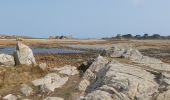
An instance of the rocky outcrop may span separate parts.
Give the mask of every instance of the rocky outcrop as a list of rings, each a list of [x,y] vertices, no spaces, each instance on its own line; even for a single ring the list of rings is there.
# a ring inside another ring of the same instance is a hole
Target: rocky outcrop
[[[109,56],[114,58],[115,57],[124,58],[128,58],[134,61],[138,61],[142,59],[143,59],[143,55],[137,50],[132,48],[128,48],[113,46],[115,47],[112,47],[109,49],[103,51],[102,55],[105,56]]]
[[[109,56],[113,58],[117,57],[121,58],[125,58],[128,59],[137,64],[139,64],[143,66],[147,66],[154,69],[159,70],[170,71],[170,65],[165,63],[158,59],[146,56],[144,56],[136,49],[132,48],[128,48],[118,47],[115,46],[107,50],[104,50],[102,54],[102,55],[107,56]]]
[[[79,90],[82,91],[86,92],[87,94],[84,99],[87,100],[152,100],[154,97],[156,100],[160,100],[159,98],[167,98],[170,96],[166,95],[166,94],[170,93],[167,90],[169,85],[168,85],[170,80],[169,78],[170,74],[160,74],[156,72],[151,72],[141,68],[139,66],[126,64],[122,64],[118,62],[113,60],[110,63],[106,58],[99,56],[86,71],[84,74],[83,78],[79,85]]]
[[[67,75],[71,76],[69,75],[75,75],[79,73],[76,67],[68,65],[65,66],[60,68],[54,68],[54,70],[59,71],[58,73]]]
[[[16,65],[37,65],[37,64],[34,57],[32,50],[27,46],[19,42],[18,42],[16,46],[16,51],[14,53],[14,57]]]
[[[124,48],[120,48],[116,46],[112,47],[108,49],[104,50],[103,51],[101,55],[104,56],[117,57],[123,57],[123,55],[125,51],[125,49]]]
[[[6,54],[0,54],[0,65],[10,66],[14,66],[15,65],[14,58],[13,56]]]
[[[82,63],[77,69],[81,72],[85,72],[90,66],[94,61],[94,59],[88,59],[88,60]]]
[[[94,81],[95,83],[96,78],[96,74],[97,74],[99,70],[103,69],[105,66],[109,61],[101,56],[100,56],[98,57],[97,57],[91,65],[86,71],[84,74],[83,78],[79,85],[79,90],[84,91],[86,90],[89,85],[89,84],[93,84]]]
[[[34,85],[35,86],[40,86],[43,93],[44,92],[53,91],[57,88],[61,88],[68,80],[68,77],[60,77],[58,74],[54,73],[50,73],[48,74],[44,77],[43,78],[32,81],[32,82]]]

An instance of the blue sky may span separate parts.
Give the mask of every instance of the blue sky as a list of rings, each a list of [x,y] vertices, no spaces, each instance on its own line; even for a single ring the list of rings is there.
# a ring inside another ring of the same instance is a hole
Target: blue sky
[[[141,34],[148,33],[153,34],[158,33],[164,35],[170,35],[170,0],[0,0],[0,34],[6,34],[25,35],[39,37],[47,37],[50,35],[72,35],[76,37],[84,38],[91,37],[98,37],[96,38],[111,36],[121,33],[122,34],[130,33],[133,34]]]

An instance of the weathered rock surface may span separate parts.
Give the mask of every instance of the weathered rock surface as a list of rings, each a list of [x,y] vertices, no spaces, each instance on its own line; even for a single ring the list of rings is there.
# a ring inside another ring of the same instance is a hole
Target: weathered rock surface
[[[94,59],[88,59],[88,60],[82,63],[77,69],[82,72],[85,72],[90,66],[94,61]]]
[[[65,100],[63,98],[57,97],[48,97],[43,100]]]
[[[37,65],[37,64],[34,57],[32,50],[27,46],[19,42],[18,42],[16,46],[16,51],[14,53],[14,57],[16,65]]]
[[[109,61],[101,56],[99,56],[99,57],[95,59],[95,60],[92,64],[86,71],[83,77],[83,79],[80,83],[79,86],[79,90],[84,91],[85,91],[87,87],[91,82],[92,84],[94,80],[95,82],[96,74],[99,70],[103,69],[108,62]]]
[[[168,90],[164,92],[159,94],[158,95],[156,99],[157,100],[170,100],[170,90]]]
[[[75,75],[79,73],[76,67],[68,65],[65,66],[60,68],[54,68],[54,70],[59,71],[60,74],[65,74],[70,76],[71,75]]]
[[[143,56],[138,50],[131,48],[126,48],[114,46],[115,47],[109,48],[111,49],[104,50],[102,55],[107,56],[113,57],[117,57],[128,58],[135,61],[137,60],[137,61],[142,59],[143,57]]]
[[[3,100],[17,100],[18,99],[15,95],[11,94],[6,95],[8,96],[3,97]]]
[[[0,54],[0,65],[10,66],[14,66],[15,64],[14,57],[10,55],[6,54]]]
[[[159,70],[170,71],[170,65],[162,62],[161,60],[154,58],[146,56],[143,56],[137,49],[131,48],[125,48],[121,47],[121,48],[115,46],[115,47],[110,48],[109,50],[105,50],[103,54],[103,55],[113,57],[113,58],[116,57],[126,58],[131,60],[132,62],[140,64],[140,65],[147,66],[154,69]]]
[[[124,48],[120,48],[116,46],[112,47],[109,49],[104,50],[102,54],[102,56],[106,56],[117,57],[122,57],[125,51],[125,49]]]
[[[21,87],[21,89],[20,89],[22,93],[26,96],[30,96],[33,92],[33,89],[29,86],[25,84],[22,84]]]
[[[97,90],[87,95],[84,99],[87,100],[117,100],[119,99],[112,98],[112,94],[109,93],[104,91]]]
[[[43,78],[32,81],[32,82],[34,85],[35,86],[40,86],[42,90],[42,92],[54,91],[56,88],[60,88],[68,81],[68,77],[61,77],[57,74],[55,73],[51,73],[49,74],[48,74],[44,77]]]
[[[99,56],[86,71],[84,74],[83,78],[79,85],[79,90],[84,91],[88,94],[83,98],[86,100],[151,100],[155,97],[155,100],[163,100],[167,98],[169,98],[168,94],[167,87],[169,83],[169,74],[160,74],[160,75],[155,73],[149,72],[137,66],[126,64],[122,64],[114,60],[110,62],[105,58]],[[154,94],[159,94],[157,95]]]

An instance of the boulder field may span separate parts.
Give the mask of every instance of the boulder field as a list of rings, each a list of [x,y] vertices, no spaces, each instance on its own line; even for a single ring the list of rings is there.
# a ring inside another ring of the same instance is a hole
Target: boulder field
[[[77,96],[75,100],[170,100],[170,65],[161,61],[161,60],[142,55],[137,49],[133,48],[127,48],[114,47],[103,51],[103,53],[96,58],[83,63],[78,69],[83,73],[79,84],[77,88],[81,94]],[[53,68],[43,77],[32,81],[30,86],[26,83],[22,84],[20,90],[24,97],[28,97],[32,95],[39,95],[35,93],[34,87],[38,87],[40,95],[46,93],[50,93],[55,92],[56,89],[61,88],[68,83],[69,77],[80,74],[75,66],[67,65],[60,68]],[[0,64],[5,66],[24,65],[37,65],[32,50],[27,46],[19,42],[17,44],[16,51],[14,52],[14,56],[4,54],[0,54]],[[11,93],[3,97],[2,99],[7,100],[17,100],[23,97],[16,96]],[[64,98],[47,95],[41,100],[64,100]],[[39,64],[40,70],[45,71],[47,68],[47,64]],[[121,60],[117,60],[114,58],[126,59],[129,63],[121,62]]]

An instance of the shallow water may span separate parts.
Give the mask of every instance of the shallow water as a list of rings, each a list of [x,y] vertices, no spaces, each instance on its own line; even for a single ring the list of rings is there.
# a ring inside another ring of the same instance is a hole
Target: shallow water
[[[85,51],[76,50],[73,50],[61,48],[36,48],[38,47],[34,48],[36,47],[31,47],[31,48],[33,51],[33,53],[38,54],[60,54],[75,53],[81,53]],[[17,49],[14,47],[0,47],[0,53],[13,54],[13,52]]]
[[[106,50],[104,49],[112,47],[112,45],[83,45],[79,44],[81,45],[66,45],[69,47],[79,49],[85,49],[98,50]]]

